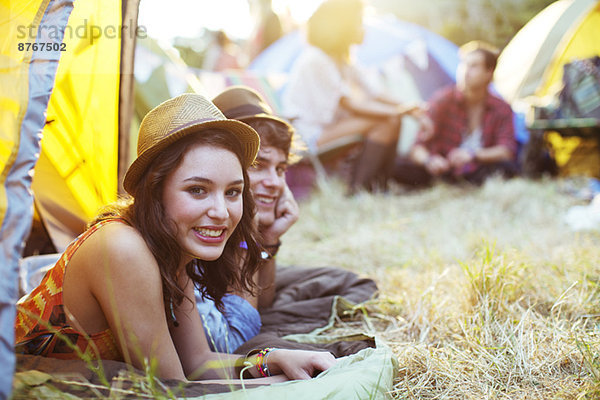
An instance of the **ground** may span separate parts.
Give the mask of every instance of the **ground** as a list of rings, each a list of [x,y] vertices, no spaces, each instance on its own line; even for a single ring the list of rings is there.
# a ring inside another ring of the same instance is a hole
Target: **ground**
[[[387,194],[344,196],[345,188],[336,181],[323,182],[320,190],[300,204],[301,218],[285,236],[278,258],[279,265],[338,266],[375,279],[380,289],[379,296],[357,308],[355,313],[338,321],[333,333],[367,332],[378,336],[391,348],[399,366],[391,397],[399,399],[600,399],[600,230],[572,231],[564,221],[570,207],[589,203],[580,197],[586,179],[499,180],[494,178],[481,187],[467,187],[440,185],[425,190],[409,192],[395,186]],[[49,386],[49,376],[33,372],[20,375],[15,388],[15,398],[54,398],[66,395]],[[115,398],[133,397],[164,398],[147,377],[132,378],[132,389],[112,391]],[[78,385],[84,388],[98,389],[89,384]]]
[[[544,179],[536,181],[521,179],[506,181],[493,179],[480,188],[441,185],[414,193],[393,187],[391,193],[375,195],[363,193],[351,198],[344,197],[344,188],[335,182],[326,183],[321,192],[302,202],[300,220],[286,235],[279,257],[279,263],[314,266],[335,265],[373,277],[379,285],[381,297],[366,306],[368,320],[340,325],[340,329],[366,329],[384,338],[397,356],[400,368],[393,395],[396,399],[471,398],[507,399],[600,398],[600,289],[600,231],[575,232],[569,229],[564,219],[569,207],[587,203],[573,194],[586,180]]]

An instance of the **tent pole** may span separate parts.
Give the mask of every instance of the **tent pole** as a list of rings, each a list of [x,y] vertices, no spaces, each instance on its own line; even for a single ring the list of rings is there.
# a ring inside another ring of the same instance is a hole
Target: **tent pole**
[[[134,61],[137,32],[137,28],[139,0],[122,2],[122,18],[123,34],[121,38],[121,45],[120,84],[119,93],[118,138],[119,142],[118,153],[118,194],[124,194],[125,192],[122,186],[123,177],[130,163],[130,131],[134,105]]]

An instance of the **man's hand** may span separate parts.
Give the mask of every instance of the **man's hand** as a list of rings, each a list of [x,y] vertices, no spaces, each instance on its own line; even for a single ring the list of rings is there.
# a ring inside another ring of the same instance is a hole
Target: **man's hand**
[[[449,152],[448,156],[448,160],[452,168],[459,170],[465,165],[473,161],[474,161],[474,154],[470,151],[460,148],[455,148]]]
[[[427,171],[434,176],[439,176],[445,173],[450,169],[450,165],[449,161],[440,155],[435,154],[430,156],[424,165]]]
[[[272,245],[278,243],[282,235],[298,220],[299,214],[299,207],[289,187],[285,183],[282,193],[277,202],[275,209],[275,221],[269,226],[259,226],[259,230],[263,237],[264,241],[263,245]]]

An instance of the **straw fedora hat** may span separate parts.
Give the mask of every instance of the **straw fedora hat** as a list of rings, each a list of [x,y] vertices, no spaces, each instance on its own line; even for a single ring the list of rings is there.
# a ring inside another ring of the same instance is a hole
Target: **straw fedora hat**
[[[248,121],[254,119],[264,119],[271,120],[284,125],[290,132],[294,132],[292,125],[287,121],[274,115],[272,109],[258,92],[249,87],[241,85],[228,87],[211,101],[220,109],[227,118],[243,121]]]
[[[123,187],[129,194],[133,194],[135,187],[153,159],[158,154],[169,145],[190,134],[212,129],[221,129],[232,133],[240,140],[243,150],[243,168],[248,168],[254,161],[258,151],[260,143],[259,137],[255,130],[242,122],[232,119],[227,119],[215,105],[199,94],[187,93],[168,100],[149,111],[142,121],[138,136],[137,157],[127,170],[123,183]]]

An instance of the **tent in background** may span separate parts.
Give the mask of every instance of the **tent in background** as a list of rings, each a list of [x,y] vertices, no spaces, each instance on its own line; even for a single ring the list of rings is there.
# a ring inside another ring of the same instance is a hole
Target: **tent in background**
[[[355,55],[358,64],[364,68],[366,76],[370,77],[373,82],[393,97],[403,102],[427,101],[437,89],[455,82],[455,73],[459,60],[457,46],[444,38],[418,25],[402,21],[392,16],[366,18],[365,23],[365,35],[363,43],[357,46]],[[248,69],[252,72],[266,76],[289,73],[295,61],[306,44],[302,33],[298,30],[288,34],[271,45],[256,57]],[[401,152],[407,151],[416,136],[417,124],[410,119],[405,119],[402,128],[403,132],[399,146]],[[283,90],[285,84],[281,84],[278,90]]]
[[[168,43],[160,42],[150,37],[138,38],[136,43],[135,54],[136,63],[134,68],[135,82],[134,86],[135,100],[134,111],[139,121],[154,107],[170,98],[186,92],[196,92],[201,93],[203,88],[191,68],[186,65],[175,48]]]
[[[529,96],[542,97],[556,94],[561,87],[563,65],[576,59],[587,58],[600,54],[600,0],[560,0],[553,3],[540,12],[518,32],[501,53],[495,75],[497,89],[507,101],[514,104],[523,101],[535,101]]]
[[[418,25],[403,21],[391,16],[367,18],[365,22],[365,37],[363,43],[357,46],[356,57],[358,63],[368,68],[375,68],[381,71],[388,69],[396,69],[389,71],[400,75],[406,70],[412,78],[408,82],[412,87],[404,87],[404,92],[410,91],[412,96],[427,100],[436,89],[455,82],[455,71],[458,64],[457,46],[444,38]],[[280,39],[256,57],[248,69],[261,74],[288,73],[306,43],[301,32],[297,30]]]
[[[562,87],[563,66],[576,59],[588,58],[600,54],[600,0],[560,0],[551,4],[539,13],[520,30],[501,53],[495,75],[496,86],[501,95],[510,102],[516,111],[526,114],[532,119],[531,106],[544,106],[557,101],[557,95]],[[576,137],[563,137],[556,133],[550,133],[546,136],[552,148],[553,155],[563,174],[574,174],[597,175],[600,170],[600,162],[596,145],[593,140]]]
[[[279,99],[276,92],[282,85],[285,78],[279,74],[264,74],[243,69],[229,69],[218,72],[191,67],[186,64],[180,56],[178,50],[171,45],[153,38],[138,38],[136,43],[135,58],[135,91],[134,119],[132,123],[132,138],[137,137],[137,126],[149,110],[166,100],[186,92],[200,93],[208,98],[213,98],[229,86],[236,85],[246,85],[259,91],[275,111],[279,109]],[[135,157],[135,149],[132,145],[132,156]]]
[[[202,93],[202,86],[196,76],[181,58],[178,51],[170,44],[148,37],[138,37],[135,46],[134,87],[133,115],[129,135],[131,145],[129,149],[129,159],[133,160],[136,156],[137,150],[137,135],[140,123],[147,112],[168,99],[186,92]]]
[[[0,29],[0,203],[0,354],[3,362],[0,368],[0,398],[8,397],[12,386],[15,303],[17,299],[19,261],[32,225],[33,209],[32,186],[40,216],[50,229],[54,243],[59,250],[69,238],[80,233],[99,205],[116,198],[118,175],[128,166],[129,160],[114,154],[127,155],[128,136],[121,142],[119,132],[129,131],[133,72],[133,46],[137,24],[138,0],[125,2],[117,0],[66,0],[39,0],[24,2],[1,2],[0,8],[3,19]]]

